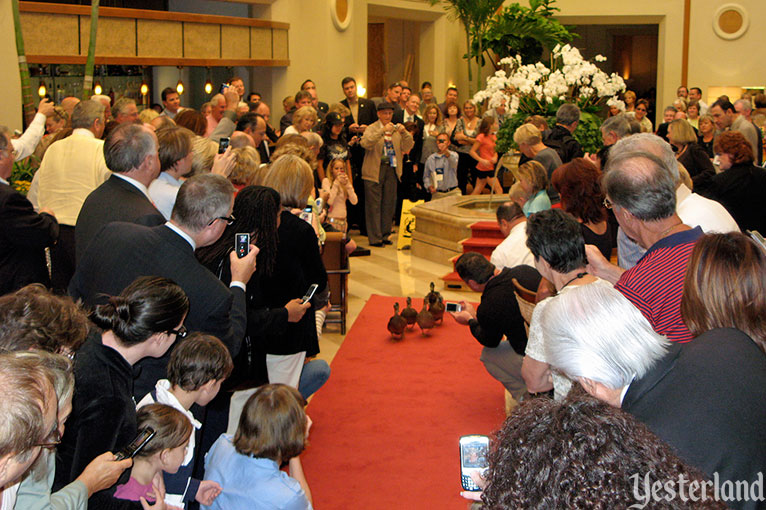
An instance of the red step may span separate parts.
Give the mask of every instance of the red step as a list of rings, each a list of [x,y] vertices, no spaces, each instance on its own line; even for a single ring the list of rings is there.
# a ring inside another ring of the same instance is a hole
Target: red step
[[[472,237],[483,238],[496,238],[502,240],[504,237],[496,221],[479,221],[470,225],[472,232]]]

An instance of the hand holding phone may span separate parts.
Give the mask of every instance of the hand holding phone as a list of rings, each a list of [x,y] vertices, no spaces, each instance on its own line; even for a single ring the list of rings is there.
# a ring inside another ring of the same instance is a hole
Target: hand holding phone
[[[464,490],[469,491],[481,491],[482,489],[472,477],[473,472],[482,476],[488,467],[487,456],[489,445],[489,438],[485,435],[468,435],[460,437],[459,444],[461,471],[461,484]]]
[[[219,141],[218,154],[222,154],[225,153],[230,144],[230,138],[228,137],[221,137]]]
[[[250,250],[250,233],[235,233],[235,249],[238,258],[242,258],[248,254]]]
[[[132,458],[146,446],[156,433],[154,429],[150,427],[142,429],[131,443],[115,454],[115,460],[120,460]]]
[[[302,299],[302,303],[304,304],[311,300],[313,296],[318,288],[318,284],[312,284],[306,292]]]

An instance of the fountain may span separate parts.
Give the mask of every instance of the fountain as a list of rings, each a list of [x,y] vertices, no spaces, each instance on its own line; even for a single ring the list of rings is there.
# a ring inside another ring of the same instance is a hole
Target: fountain
[[[470,225],[478,221],[496,221],[495,213],[498,206],[507,199],[507,195],[496,196],[491,192],[487,195],[448,196],[415,206],[410,212],[416,217],[416,225],[412,237],[412,254],[442,264],[448,263],[451,258],[464,252],[460,241],[471,237]],[[506,174],[511,174],[514,168],[518,167],[519,155],[506,155],[502,159],[502,165],[511,171]]]

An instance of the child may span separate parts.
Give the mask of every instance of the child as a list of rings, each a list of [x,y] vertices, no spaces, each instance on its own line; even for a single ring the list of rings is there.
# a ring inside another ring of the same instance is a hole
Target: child
[[[478,162],[476,166],[476,182],[472,194],[481,194],[486,184],[489,184],[494,190],[496,194],[502,194],[502,189],[495,175],[495,166],[498,160],[498,156],[495,150],[497,125],[496,120],[488,115],[481,122],[476,140],[469,153]]]
[[[171,355],[168,366],[168,379],[159,380],[154,390],[145,396],[138,404],[139,409],[155,402],[168,405],[180,411],[195,428],[199,429],[201,425],[189,410],[193,404],[205,406],[217,395],[223,381],[231,374],[233,363],[228,350],[221,341],[214,336],[194,333],[178,345]],[[178,507],[183,507],[186,502],[195,501],[208,505],[222,489],[216,482],[202,481],[191,478],[195,448],[195,436],[191,435],[189,446],[180,469],[173,473],[167,472],[164,476],[166,491],[165,502]]]
[[[461,191],[458,187],[457,175],[458,157],[457,153],[449,150],[450,142],[449,134],[443,133],[439,133],[436,138],[437,146],[437,152],[430,155],[426,161],[423,179],[424,185],[432,195],[432,198],[439,198],[451,195],[460,195]]]
[[[138,431],[150,426],[155,431],[155,435],[134,457],[129,482],[118,486],[113,496],[118,499],[147,502],[154,502],[163,495],[161,477],[159,484],[154,481],[164,473],[176,473],[183,462],[193,430],[192,425],[183,413],[169,406],[161,404],[150,404],[138,410],[137,417]]]
[[[347,232],[347,215],[346,200],[353,205],[358,204],[358,199],[347,171],[347,162],[341,158],[332,159],[328,167],[328,171],[326,176],[322,182],[322,191],[328,195],[327,203],[329,210],[327,215],[328,221],[338,231],[343,232]]]
[[[264,508],[298,510],[312,509],[310,490],[303,473],[298,455],[304,450],[310,424],[304,411],[302,396],[294,388],[280,384],[270,384],[259,387],[246,403],[242,413],[237,431],[234,436],[224,434],[215,442],[205,459],[205,476],[227,488],[208,508],[215,510],[225,510],[251,508]],[[290,475],[280,470],[280,465],[288,464]]]

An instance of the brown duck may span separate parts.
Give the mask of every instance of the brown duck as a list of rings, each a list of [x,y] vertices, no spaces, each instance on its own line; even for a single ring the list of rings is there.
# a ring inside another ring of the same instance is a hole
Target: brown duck
[[[435,304],[441,296],[440,292],[435,291],[435,286],[434,282],[430,282],[430,291],[424,298],[429,306]]]
[[[429,306],[428,309],[431,313],[433,315],[434,321],[440,324],[443,322],[443,316],[445,312],[445,307],[442,296],[439,293],[436,302]]]
[[[394,302],[394,309],[395,313],[389,320],[387,327],[393,338],[401,339],[405,328],[407,323],[405,319],[399,314],[399,304]]]
[[[405,318],[408,327],[411,329],[413,328],[416,321],[416,318],[418,314],[417,310],[412,307],[412,301],[410,297],[406,298],[407,307],[401,312],[401,316]]]
[[[427,335],[429,330],[433,328],[434,324],[434,318],[432,314],[427,310],[426,306],[426,302],[424,299],[422,310],[417,314],[416,321],[420,328],[423,335]]]

